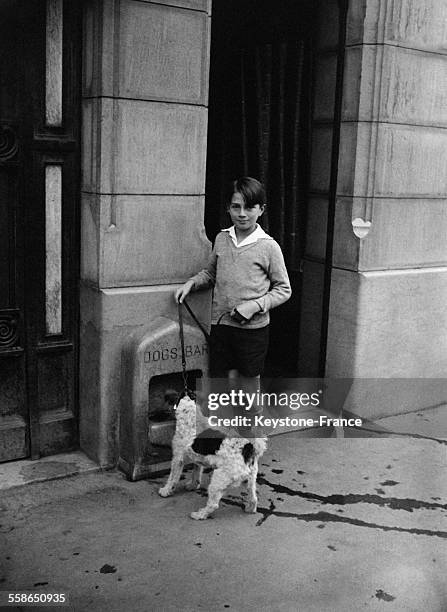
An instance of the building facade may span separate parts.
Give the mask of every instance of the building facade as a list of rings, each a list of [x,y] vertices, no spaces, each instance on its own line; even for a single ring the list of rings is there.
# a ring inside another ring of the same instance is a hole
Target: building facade
[[[447,402],[442,380],[447,370],[447,216],[445,212],[447,185],[447,0],[304,0],[300,1],[206,0],[106,0],[27,2],[11,0],[2,4],[2,69],[0,171],[2,193],[0,295],[0,433],[1,461],[50,454],[79,447],[101,465],[116,465],[120,452],[120,420],[129,408],[123,388],[122,351],[129,337],[143,332],[160,317],[177,321],[173,290],[206,263],[216,231],[225,221],[221,211],[223,183],[238,174],[254,174],[266,182],[269,202],[265,225],[283,247],[295,297],[272,317],[275,339],[269,355],[270,372],[289,376],[351,378],[355,381],[350,408],[364,417],[375,417],[432,407]],[[209,318],[209,294],[195,294],[190,303],[203,321]],[[395,380],[414,381],[395,386]]]

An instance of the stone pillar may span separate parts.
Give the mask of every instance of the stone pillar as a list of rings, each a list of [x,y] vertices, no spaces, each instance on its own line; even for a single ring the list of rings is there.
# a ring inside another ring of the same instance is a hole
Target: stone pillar
[[[447,178],[447,0],[351,0],[347,33],[343,105],[328,338],[327,375],[363,378],[442,378],[447,374],[447,228],[446,202]],[[446,402],[445,390],[439,385],[412,385],[412,393],[364,394],[353,408],[366,417],[410,411]]]
[[[210,14],[210,0],[91,0],[85,3],[83,102],[81,281],[80,428],[81,448],[102,465],[112,465],[116,462],[120,403],[122,345],[131,332],[145,327],[159,315],[176,318],[176,306],[172,297],[177,284],[205,265],[210,249],[203,226],[206,153]],[[207,296],[196,296],[191,301],[203,321],[210,314]]]

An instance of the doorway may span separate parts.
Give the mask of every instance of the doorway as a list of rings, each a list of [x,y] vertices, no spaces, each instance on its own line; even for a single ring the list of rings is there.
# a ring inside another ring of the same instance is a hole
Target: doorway
[[[80,80],[81,18],[79,2],[64,0],[4,0],[0,6],[0,270],[0,461],[43,456],[75,449],[78,445],[77,400],[79,237]]]
[[[297,376],[300,322],[301,282],[300,266],[304,251],[309,163],[312,86],[312,51],[316,14],[314,1],[280,0],[226,0],[213,3],[210,76],[205,225],[209,238],[213,240],[220,229],[229,225],[224,203],[225,186],[232,179],[242,175],[254,176],[265,184],[267,195],[267,208],[259,223],[280,245],[284,254],[293,292],[290,301],[271,312],[271,339],[265,374],[269,376]]]

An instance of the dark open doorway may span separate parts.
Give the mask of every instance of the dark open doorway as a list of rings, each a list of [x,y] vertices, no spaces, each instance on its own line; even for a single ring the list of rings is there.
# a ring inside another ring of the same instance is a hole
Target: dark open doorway
[[[283,251],[292,286],[293,296],[288,302],[271,313],[271,339],[266,371],[267,375],[297,376],[298,370],[301,288],[300,263],[303,255],[306,216],[311,104],[312,50],[315,19],[315,2],[307,0],[227,0],[213,3],[210,80],[208,146],[205,221],[208,236],[213,240],[219,229],[230,226],[225,212],[223,195],[228,181],[240,175],[254,176],[266,185],[268,207],[260,222],[263,228],[278,241]]]

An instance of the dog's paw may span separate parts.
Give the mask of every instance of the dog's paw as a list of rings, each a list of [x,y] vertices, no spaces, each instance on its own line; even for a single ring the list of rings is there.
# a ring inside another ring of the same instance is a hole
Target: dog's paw
[[[173,491],[169,488],[165,486],[158,490],[159,495],[162,497],[167,497],[172,495],[173,493]]]
[[[251,502],[246,504],[244,509],[246,513],[256,513],[257,509],[257,502]]]
[[[202,509],[203,510],[200,510],[193,512],[190,513],[190,517],[195,520],[204,520],[208,518],[208,514]]]

